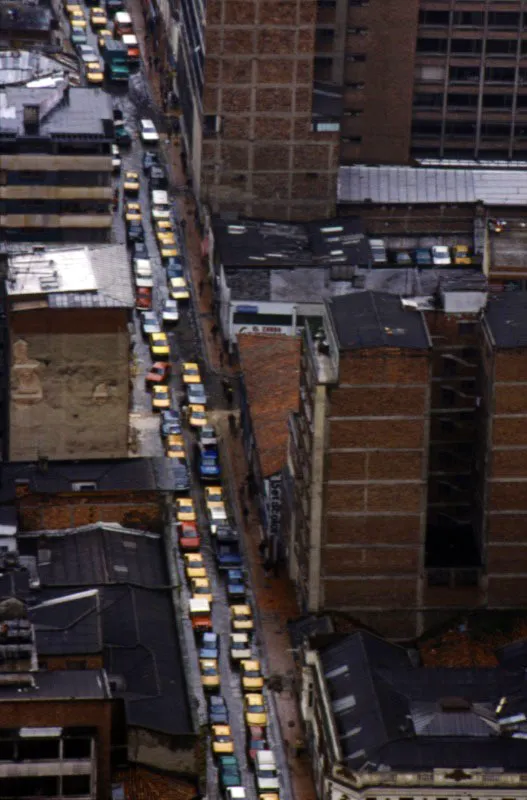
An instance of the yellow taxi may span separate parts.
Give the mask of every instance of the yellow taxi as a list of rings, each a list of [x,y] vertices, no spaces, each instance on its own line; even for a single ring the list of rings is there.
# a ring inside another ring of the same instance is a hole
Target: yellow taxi
[[[183,383],[187,384],[192,383],[202,383],[198,364],[193,362],[184,362],[182,365],[182,377]]]
[[[170,221],[171,220],[156,220],[155,227],[156,238],[157,238],[159,242],[166,240],[171,243],[175,243],[176,239],[174,230]]]
[[[189,407],[189,423],[191,427],[197,428],[202,427],[208,424],[208,421],[205,406],[192,404]]]
[[[126,171],[124,178],[124,184],[123,186],[125,194],[133,195],[137,195],[139,191],[140,187],[140,183],[139,174],[134,171]]]
[[[175,300],[187,300],[190,298],[190,294],[186,280],[183,276],[171,278],[169,282],[169,293],[171,298]]]
[[[185,572],[188,582],[195,578],[206,578],[207,576],[206,569],[204,564],[202,555],[199,553],[194,552],[190,553],[185,553],[184,556]]]
[[[280,796],[278,792],[263,792],[265,793],[260,793],[258,797],[258,800],[281,800]]]
[[[98,44],[100,49],[104,49],[105,44],[107,39],[113,38],[112,32],[105,28],[98,32]]]
[[[175,434],[170,434],[167,438],[165,444],[165,455],[169,458],[180,458],[184,459],[186,456],[184,444],[182,436]]]
[[[230,725],[212,725],[212,739],[211,744],[213,756],[226,755],[232,755],[234,752],[234,743]]]
[[[242,688],[243,692],[253,692],[262,690],[264,685],[264,679],[261,671],[260,662],[257,660],[243,660],[240,665],[240,669]]]
[[[167,361],[170,356],[170,349],[167,334],[162,332],[160,333],[150,333],[150,349],[154,361],[166,359]]]
[[[136,221],[141,222],[142,218],[141,207],[139,203],[135,202],[126,202],[124,206],[124,217],[127,222]]]
[[[200,673],[202,686],[205,691],[212,691],[216,689],[220,686],[220,679],[217,659],[200,659]]]
[[[267,726],[268,722],[264,699],[261,694],[255,694],[251,693],[244,696],[244,704],[245,718],[247,726]]]
[[[176,498],[176,514],[177,520],[182,522],[187,521],[196,521],[196,515],[193,502],[191,498]],[[195,576],[198,577],[205,577],[203,576]]]
[[[108,23],[108,19],[106,14],[103,8],[99,7],[93,7],[90,11],[90,21],[92,28],[96,29],[99,28],[104,28]]]
[[[64,4],[65,11],[69,15],[75,11],[83,11],[82,6],[78,2],[78,0],[66,0]]]
[[[155,385],[152,390],[152,410],[157,411],[170,408],[170,391],[168,385]]]
[[[76,7],[69,11],[69,19],[71,27],[80,28],[86,28],[87,25],[84,13],[80,7]]]
[[[231,628],[233,632],[253,631],[254,625],[250,605],[242,604],[244,605],[235,605],[231,606]]]
[[[102,67],[99,62],[91,62],[86,65],[86,78],[88,83],[93,84],[99,85],[103,83],[104,79],[104,72]]]
[[[452,249],[453,261],[455,265],[472,265],[472,259],[470,255],[469,247],[465,245],[455,245]]]
[[[210,502],[223,502],[223,490],[221,486],[205,486],[205,500],[207,505],[209,501]]]
[[[207,600],[211,605],[213,602],[213,596],[209,578],[193,578],[191,581],[191,593],[193,597]]]

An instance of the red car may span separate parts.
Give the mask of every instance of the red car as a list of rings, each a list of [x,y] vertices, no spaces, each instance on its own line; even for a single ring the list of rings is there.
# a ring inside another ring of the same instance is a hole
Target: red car
[[[182,550],[191,551],[197,551],[200,547],[200,539],[196,524],[192,522],[182,522],[179,526],[179,543]]]
[[[167,362],[155,362],[146,376],[145,379],[147,386],[166,384],[170,374],[170,364]]]
[[[250,726],[247,731],[247,754],[249,765],[249,767],[254,768],[255,760],[257,751],[269,749],[268,743],[266,739],[265,728],[260,726]]]
[[[149,287],[138,287],[136,290],[136,300],[135,302],[137,310],[152,310],[152,289]]]

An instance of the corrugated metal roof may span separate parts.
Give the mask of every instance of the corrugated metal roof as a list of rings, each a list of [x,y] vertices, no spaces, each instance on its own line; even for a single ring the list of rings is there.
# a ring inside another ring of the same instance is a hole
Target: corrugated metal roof
[[[338,203],[362,203],[370,201],[381,204],[404,204],[475,203],[479,201],[487,205],[524,205],[527,201],[527,170],[486,169],[446,169],[442,168],[382,166],[376,167],[356,165],[340,167],[338,183]]]

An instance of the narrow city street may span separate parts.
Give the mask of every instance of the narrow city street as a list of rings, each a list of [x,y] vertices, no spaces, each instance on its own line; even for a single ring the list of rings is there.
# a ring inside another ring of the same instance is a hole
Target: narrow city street
[[[243,525],[237,503],[236,477],[231,473],[232,467],[228,446],[227,405],[221,385],[221,376],[218,369],[218,352],[211,348],[211,310],[202,310],[202,278],[195,275],[196,253],[188,251],[196,247],[196,230],[187,220],[193,213],[190,200],[180,192],[171,192],[174,226],[177,231],[192,298],[190,304],[180,304],[180,321],[168,333],[170,343],[172,368],[171,385],[173,407],[179,408],[185,398],[179,366],[183,360],[198,362],[207,393],[209,417],[223,436],[222,455],[222,472],[227,504],[233,525]],[[142,167],[144,149],[138,136],[139,120],[148,116],[156,123],[162,139],[157,148],[169,171],[172,187],[183,183],[177,150],[164,134],[162,117],[157,111],[155,94],[147,78],[143,51],[143,64],[131,75],[127,92],[107,86],[112,96],[114,109],[121,111],[127,128],[132,132],[131,148],[121,148],[122,165],[120,175],[114,179],[120,202],[115,210],[114,243],[125,243],[126,235],[123,214],[124,200],[122,186],[124,173],[129,170],[137,172],[141,178],[138,200],[142,210],[145,238],[153,273],[153,307],[159,316],[168,293],[166,278],[159,254],[151,220],[148,182]],[[184,434],[191,475],[190,495],[195,503],[204,559],[213,594],[213,628],[220,638],[220,692],[227,702],[236,754],[242,771],[243,785],[249,800],[256,800],[254,776],[248,767],[246,753],[246,728],[239,671],[232,667],[229,655],[230,609],[227,601],[225,582],[217,571],[211,544],[203,490],[197,475],[195,456],[195,437],[187,427]],[[151,411],[151,394],[146,390],[144,378],[152,362],[147,340],[141,332],[140,313],[136,311],[134,319],[132,363],[133,395],[131,414],[131,455],[163,456],[163,446],[159,431],[159,417]],[[187,655],[189,689],[202,726],[208,725],[207,703],[201,684],[197,651],[188,611],[190,595],[185,576],[182,557],[177,546],[176,525],[173,519],[172,542],[180,586],[179,597]],[[267,737],[277,762],[283,799],[293,797],[274,697],[265,691],[269,720]],[[258,613],[254,606],[250,574],[247,570],[248,598],[254,608],[256,627],[253,654],[265,665],[268,660],[264,651],[262,634],[258,625]],[[207,758],[207,799],[214,800],[220,797],[216,768],[209,748]],[[144,49],[144,42],[140,34],[141,22],[136,4],[132,3],[131,11],[135,28]],[[88,43],[98,50],[97,36],[89,29]]]

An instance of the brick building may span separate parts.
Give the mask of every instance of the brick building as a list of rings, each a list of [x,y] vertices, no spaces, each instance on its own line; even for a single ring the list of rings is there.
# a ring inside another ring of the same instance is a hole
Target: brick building
[[[480,607],[495,609],[527,606],[523,541],[527,510],[523,491],[527,473],[527,449],[524,438],[525,303],[523,292],[488,297],[481,281],[455,287],[446,282],[434,297],[406,300],[376,292],[356,293],[329,301],[324,321],[325,339],[313,339],[306,328],[302,347],[299,414],[291,418],[289,466],[295,482],[294,520],[290,524],[290,571],[296,581],[302,606],[311,611],[340,610],[397,639],[414,635],[454,614]]]
[[[134,303],[125,246],[109,245],[96,248],[34,248],[8,258],[7,309],[10,346],[8,422],[8,446],[4,448],[11,461],[26,461],[40,458],[61,459],[126,457],[128,453],[130,396],[130,341],[129,320]]]
[[[4,464],[2,468],[0,498],[2,506],[16,509],[20,531],[66,529],[101,523],[116,523],[129,528],[145,529],[157,532],[163,530],[166,496],[171,496],[174,490],[174,477],[164,458],[135,458],[100,461],[50,461]]]
[[[198,0],[181,0],[179,35],[173,33],[175,26],[168,0],[159,0],[155,16],[161,39],[177,64],[177,86],[182,115],[181,121],[189,168],[197,195],[213,211],[237,211],[247,216],[286,219],[309,219],[332,216],[334,210],[338,161],[338,134],[341,100],[340,87],[315,84],[313,66],[317,9],[316,0],[256,0],[240,3],[235,0],[214,0],[205,4]]]

